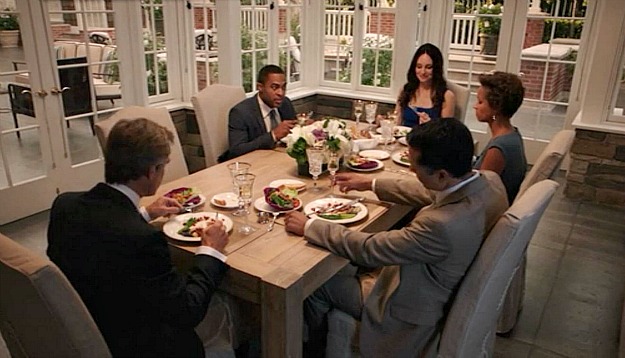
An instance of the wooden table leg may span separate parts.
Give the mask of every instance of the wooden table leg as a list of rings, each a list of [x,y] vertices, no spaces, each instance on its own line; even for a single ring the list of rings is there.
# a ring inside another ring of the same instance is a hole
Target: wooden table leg
[[[274,358],[285,357],[302,357],[303,321],[303,286],[302,277],[291,272],[281,270],[277,270],[263,278],[261,289],[261,326],[262,356]]]

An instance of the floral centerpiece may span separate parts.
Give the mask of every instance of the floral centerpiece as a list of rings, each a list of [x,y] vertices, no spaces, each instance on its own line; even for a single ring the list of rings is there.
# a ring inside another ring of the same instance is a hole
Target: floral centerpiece
[[[345,153],[349,151],[350,147],[350,136],[347,130],[345,121],[331,118],[326,119],[315,122],[309,125],[304,126],[296,125],[285,138],[287,149],[287,154],[296,159],[298,166],[307,166],[307,159],[306,148],[311,147],[323,147],[330,151],[340,151]]]

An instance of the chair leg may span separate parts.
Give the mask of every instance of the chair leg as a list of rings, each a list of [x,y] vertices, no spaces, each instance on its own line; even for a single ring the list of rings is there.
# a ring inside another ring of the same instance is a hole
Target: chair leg
[[[95,117],[91,116],[89,118],[90,128],[91,126],[92,135],[96,135],[94,127],[94,118]]]
[[[12,112],[14,123],[15,128],[17,128],[19,127],[18,122],[16,111],[15,113],[14,111]],[[18,130],[16,133],[18,139],[21,139],[21,134]]]

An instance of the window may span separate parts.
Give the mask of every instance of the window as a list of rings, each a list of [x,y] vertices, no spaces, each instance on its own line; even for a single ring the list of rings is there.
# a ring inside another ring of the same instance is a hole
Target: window
[[[278,11],[279,65],[284,69],[287,74],[288,82],[291,84],[301,81],[302,44],[302,28],[301,23],[303,19],[302,4],[302,0],[293,0],[288,2],[283,3],[278,6]]]
[[[619,72],[617,77],[612,103],[610,107],[611,111],[611,115],[609,118],[610,121],[621,122],[625,122],[625,40],[622,45],[621,54],[621,59],[619,68]]]
[[[241,58],[243,87],[246,93],[255,91],[256,75],[261,68],[268,63],[269,50],[268,45],[269,18],[268,5],[268,0],[241,0],[241,15],[240,19],[241,33],[241,47],[242,53]]]
[[[218,73],[218,41],[217,34],[216,9],[214,0],[196,0],[193,4],[193,41],[195,54],[194,61],[196,67],[197,83],[198,91],[203,89],[208,85],[219,82]]]
[[[162,95],[168,93],[168,75],[166,47],[162,0],[142,0],[141,2],[143,33],[143,42],[145,58],[145,63],[147,75],[147,82],[148,96],[152,97]]]

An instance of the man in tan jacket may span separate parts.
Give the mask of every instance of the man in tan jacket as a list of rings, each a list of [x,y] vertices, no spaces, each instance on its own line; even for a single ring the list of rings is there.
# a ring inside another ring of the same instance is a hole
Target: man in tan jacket
[[[312,356],[323,356],[327,331],[327,313],[334,308],[341,310],[361,321],[360,352],[363,357],[419,357],[433,342],[443,323],[450,304],[460,283],[486,235],[508,206],[505,188],[497,175],[491,172],[472,171],[473,140],[468,129],[456,119],[443,119],[415,127],[408,138],[411,169],[419,179],[370,179],[367,175],[341,174],[336,177],[341,190],[373,190],[381,200],[412,205],[420,209],[411,223],[402,229],[376,233],[356,232],[337,224],[321,220],[308,220],[302,213],[294,212],[286,217],[286,230],[304,236],[309,242],[326,248],[335,254],[348,258],[358,266],[383,267],[371,291],[364,293],[356,276],[339,274],[332,278],[310,296],[305,303],[305,318],[309,328],[309,340],[306,348]]]

